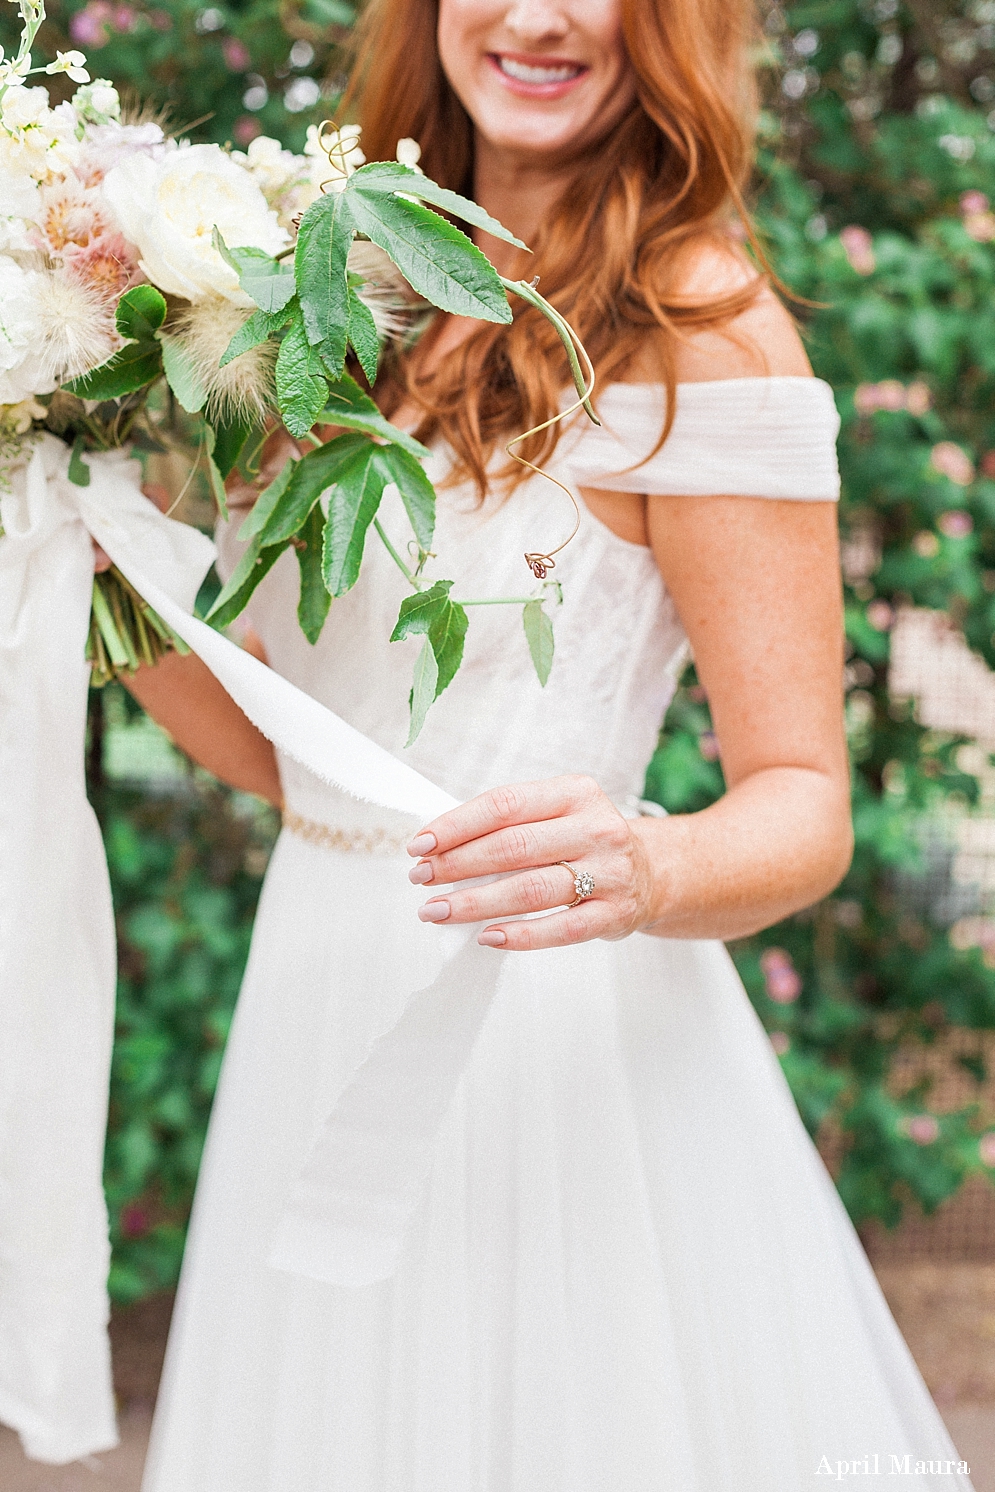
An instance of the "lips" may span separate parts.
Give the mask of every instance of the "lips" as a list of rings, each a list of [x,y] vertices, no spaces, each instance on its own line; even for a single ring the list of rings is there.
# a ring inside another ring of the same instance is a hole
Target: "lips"
[[[543,98],[555,98],[568,91],[587,75],[589,69],[586,65],[568,59],[503,53],[490,53],[488,59],[505,86],[515,94]]]

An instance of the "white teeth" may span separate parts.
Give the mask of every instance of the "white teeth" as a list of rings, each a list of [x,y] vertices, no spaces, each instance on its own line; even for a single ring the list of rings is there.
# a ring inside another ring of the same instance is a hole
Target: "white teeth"
[[[498,60],[501,70],[511,78],[528,84],[539,85],[567,81],[579,75],[582,70],[581,66],[568,64],[552,67],[530,66],[501,55]]]

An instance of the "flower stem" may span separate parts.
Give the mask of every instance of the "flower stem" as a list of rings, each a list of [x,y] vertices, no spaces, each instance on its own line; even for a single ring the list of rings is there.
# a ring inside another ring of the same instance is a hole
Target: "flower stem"
[[[373,525],[381,540],[397,566],[414,589],[420,589],[415,577],[408,568],[387,536],[379,520],[376,517],[373,521]]]

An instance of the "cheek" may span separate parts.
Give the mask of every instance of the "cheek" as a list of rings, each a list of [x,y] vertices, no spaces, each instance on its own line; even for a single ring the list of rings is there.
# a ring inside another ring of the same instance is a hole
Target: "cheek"
[[[480,39],[502,14],[503,6],[495,0],[439,0],[437,30],[437,47],[444,71],[455,86],[465,74],[475,56],[480,50]]]

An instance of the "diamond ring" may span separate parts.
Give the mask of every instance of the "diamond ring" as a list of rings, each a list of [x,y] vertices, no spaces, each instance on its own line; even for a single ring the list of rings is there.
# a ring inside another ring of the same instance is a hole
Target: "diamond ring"
[[[575,906],[592,895],[597,887],[594,877],[587,871],[578,871],[567,862],[554,862],[570,871],[574,881],[575,897],[573,901],[567,904],[568,909]]]

